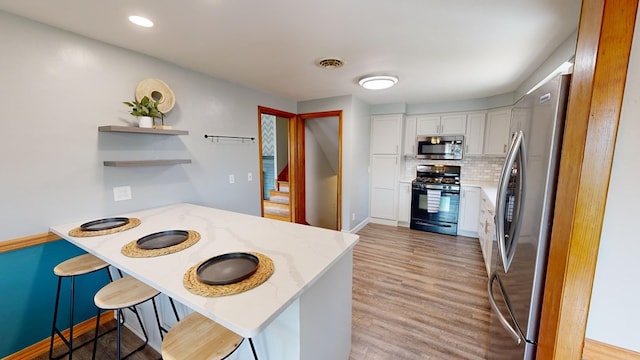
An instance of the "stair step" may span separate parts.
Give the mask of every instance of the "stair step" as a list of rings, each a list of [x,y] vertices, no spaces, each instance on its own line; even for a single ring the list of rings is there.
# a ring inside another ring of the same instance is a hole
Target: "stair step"
[[[289,193],[285,192],[281,192],[272,190],[270,190],[269,195],[269,201],[278,203],[289,204],[290,200]]]
[[[267,214],[271,214],[283,216],[289,216],[290,212],[290,208],[289,204],[284,204],[282,203],[266,200],[262,203],[264,203],[264,213]]]
[[[278,220],[284,221],[291,222],[290,216],[289,215],[283,216],[272,214],[266,213],[265,211],[264,217],[266,218]]]
[[[281,192],[289,192],[290,187],[289,186],[289,182],[287,181],[277,181],[277,190]]]

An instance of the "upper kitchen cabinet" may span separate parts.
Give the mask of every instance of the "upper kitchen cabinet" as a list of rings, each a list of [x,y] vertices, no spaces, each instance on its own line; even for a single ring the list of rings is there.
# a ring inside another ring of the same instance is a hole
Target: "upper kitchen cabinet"
[[[511,109],[498,109],[496,110],[492,110],[487,113],[485,136],[484,155],[500,156],[504,156],[508,150],[510,137],[510,131]]]
[[[415,157],[417,149],[416,148],[417,144],[416,137],[416,126],[417,116],[408,116],[405,120],[405,130],[404,134],[403,155],[408,156]]]
[[[400,154],[402,139],[402,130],[403,114],[394,114],[392,115],[377,115],[372,117],[371,150],[371,154]]]
[[[465,145],[464,154],[467,155],[483,155],[484,141],[485,129],[486,113],[482,112],[483,113],[471,113],[467,115],[467,123],[464,141],[464,147]]]
[[[465,134],[467,118],[465,114],[452,114],[450,115],[444,115],[436,116],[438,115],[418,116],[417,118],[416,135],[461,135]]]

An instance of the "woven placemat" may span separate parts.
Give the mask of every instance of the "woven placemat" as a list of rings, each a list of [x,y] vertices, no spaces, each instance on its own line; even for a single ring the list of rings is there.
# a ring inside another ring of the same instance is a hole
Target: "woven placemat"
[[[258,268],[255,273],[248,278],[236,283],[224,285],[211,285],[203,283],[197,278],[196,270],[205,260],[191,267],[185,274],[183,278],[183,284],[186,289],[197,295],[212,297],[224,296],[236,294],[249,290],[256,287],[266,281],[274,273],[274,266],[273,262],[270,258],[263,254],[255,252],[249,252],[258,257],[259,261]]]
[[[87,231],[81,230],[79,226],[70,230],[68,234],[75,237],[87,237],[98,236],[116,233],[128,230],[137,226],[141,224],[141,220],[136,218],[129,218],[129,223],[122,226],[116,228],[108,229],[97,231]]]
[[[158,249],[142,249],[137,244],[137,240],[132,241],[124,245],[121,249],[121,253],[129,257],[141,258],[161,256],[181,251],[193,245],[199,241],[201,237],[198,232],[191,230],[187,230],[188,236],[186,240],[178,244],[164,248]]]

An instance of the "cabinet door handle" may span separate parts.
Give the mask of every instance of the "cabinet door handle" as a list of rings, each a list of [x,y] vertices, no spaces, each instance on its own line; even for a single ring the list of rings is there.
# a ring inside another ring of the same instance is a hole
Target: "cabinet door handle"
[[[507,145],[505,144],[503,144],[503,153],[507,153],[506,152]]]

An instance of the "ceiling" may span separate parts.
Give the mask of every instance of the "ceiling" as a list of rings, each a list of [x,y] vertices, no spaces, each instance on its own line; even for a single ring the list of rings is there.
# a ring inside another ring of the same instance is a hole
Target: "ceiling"
[[[278,0],[108,0],[0,0],[0,9],[111,44],[136,51],[251,88],[299,101],[351,94],[371,104],[399,103],[421,104],[489,97],[514,91],[577,27],[581,0],[326,0],[322,1]],[[359,78],[370,74],[393,74],[401,79],[395,87],[380,91],[365,90],[357,85]],[[314,62],[325,57],[336,57],[344,60],[346,65],[337,69],[321,69]],[[144,15],[155,23],[154,28],[142,28],[128,22],[128,15]]]

